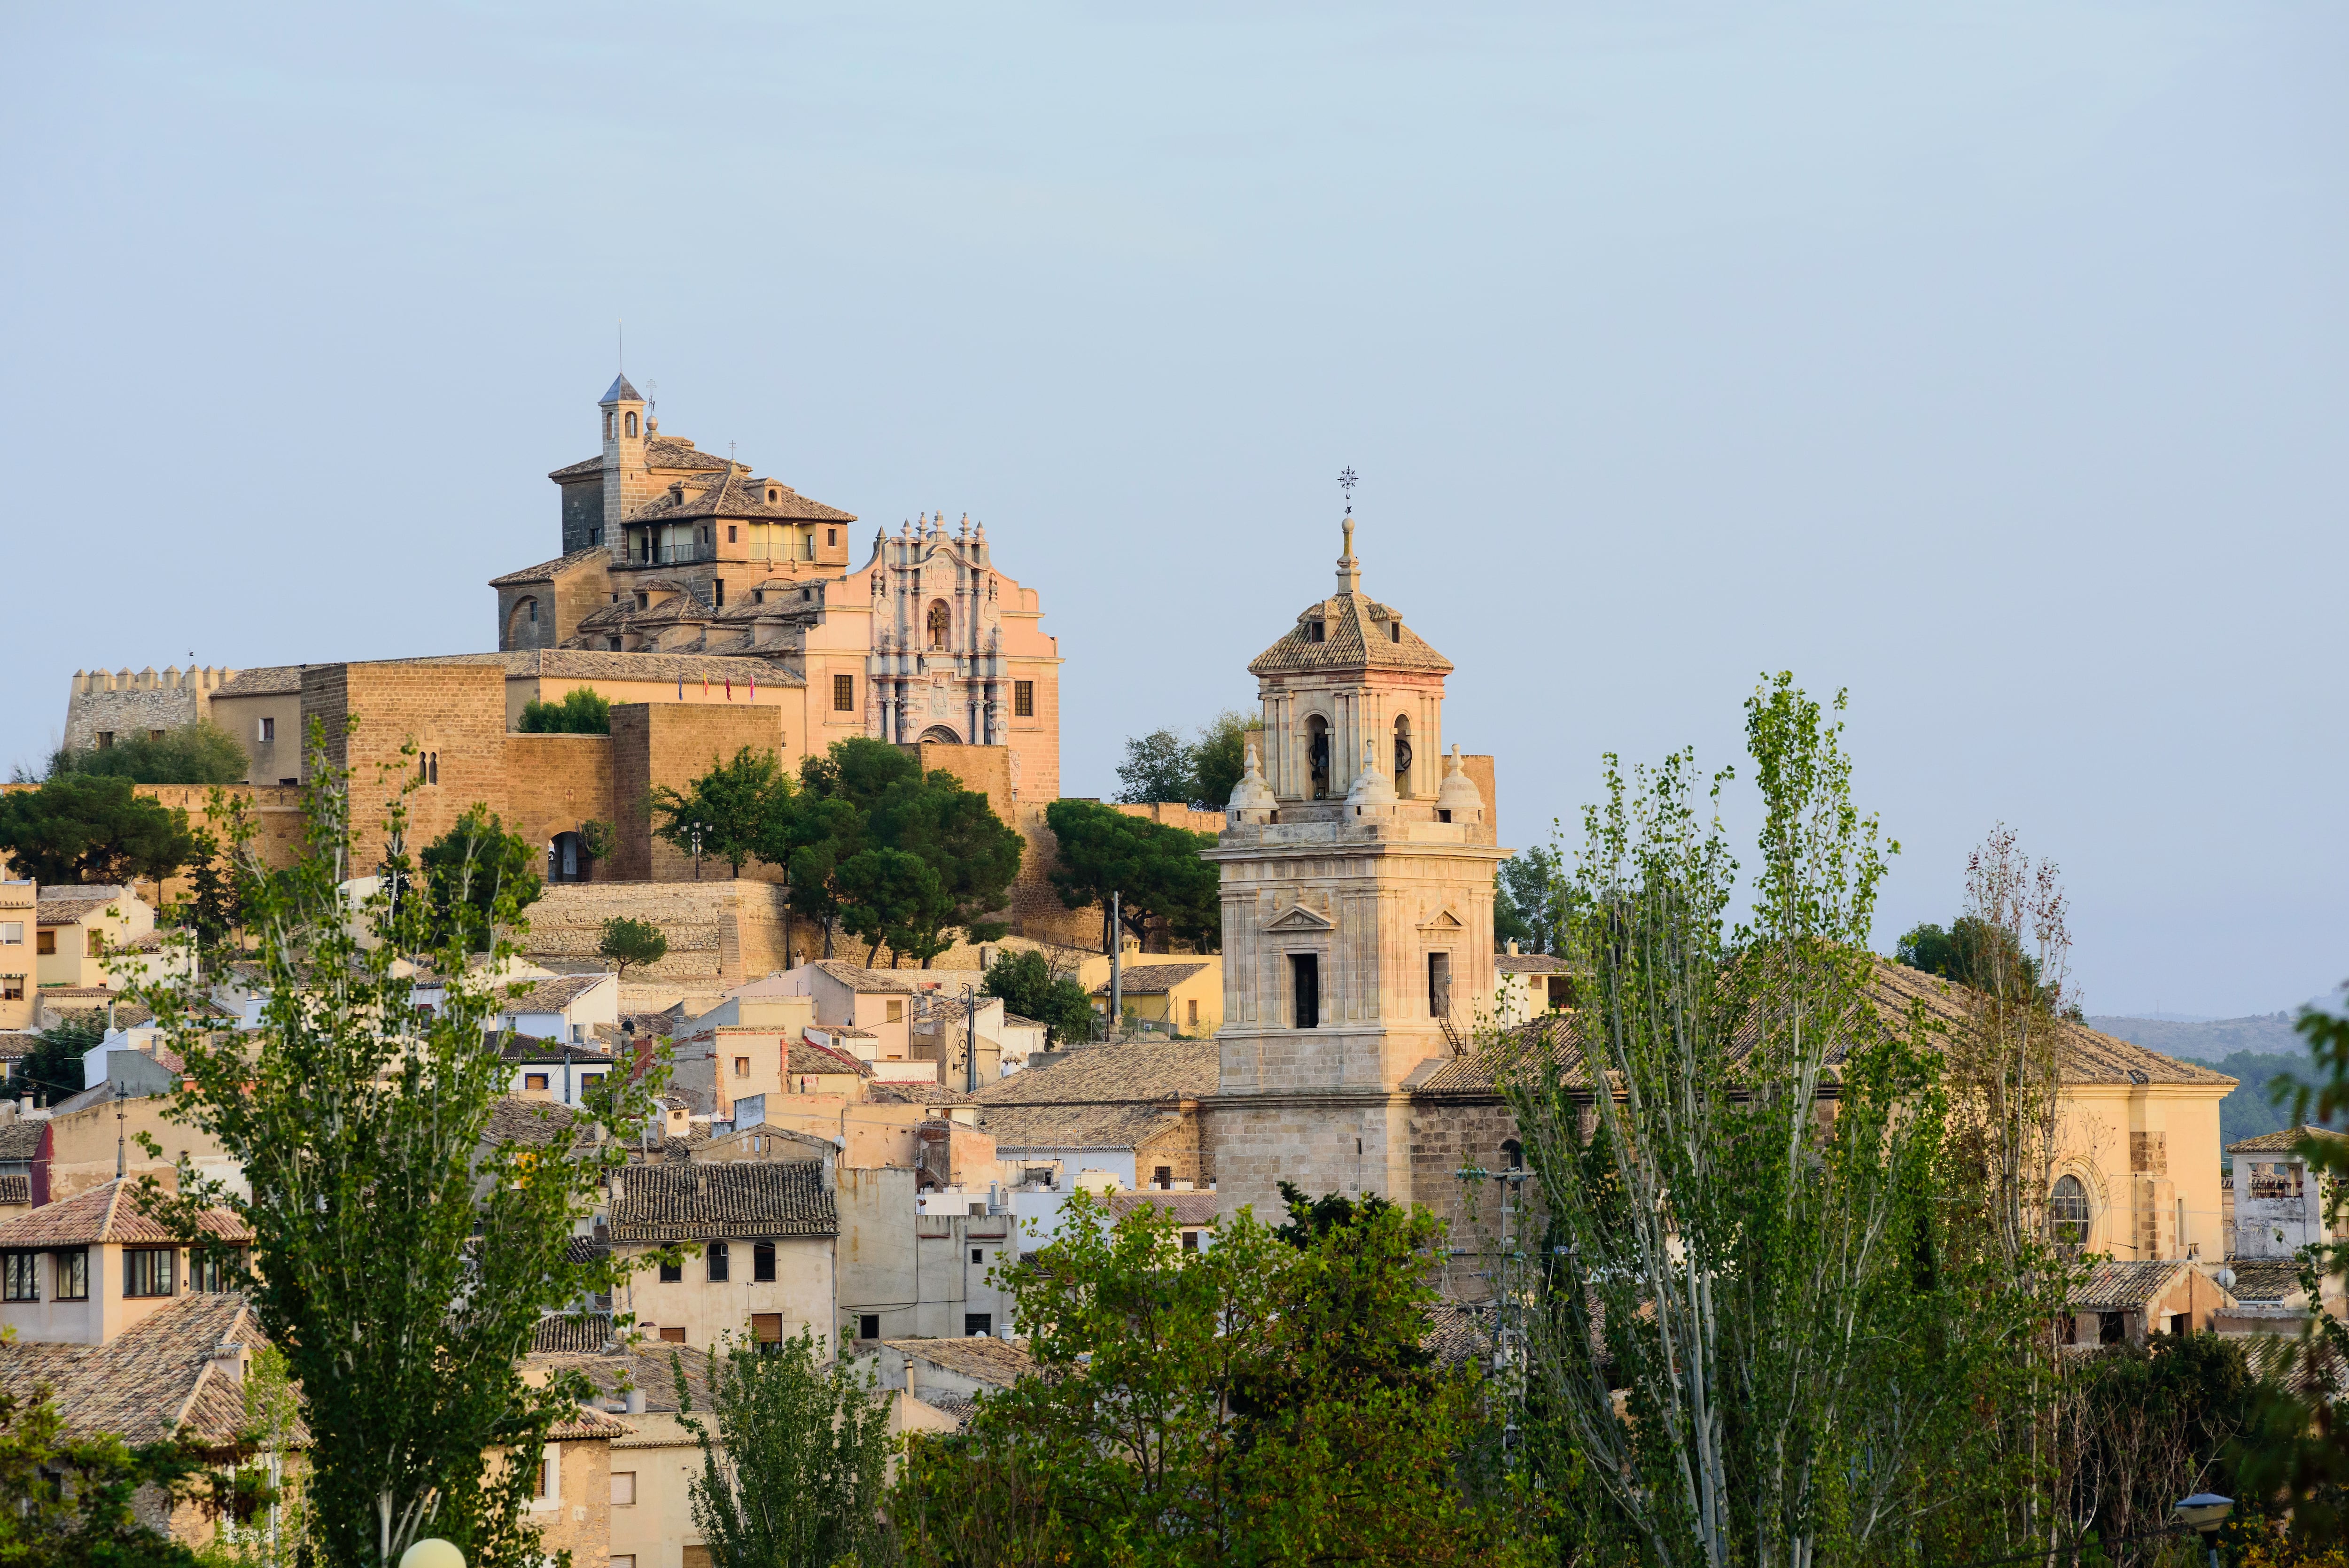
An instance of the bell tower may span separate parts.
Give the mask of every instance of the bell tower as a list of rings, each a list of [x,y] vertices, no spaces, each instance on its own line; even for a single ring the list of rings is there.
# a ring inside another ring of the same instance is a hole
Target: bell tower
[[[599,403],[603,439],[604,476],[603,538],[618,556],[623,535],[622,520],[651,498],[652,485],[647,464],[646,442],[648,431],[646,402],[623,374],[618,376]]]
[[[1414,1197],[1409,1079],[1451,1057],[1491,1004],[1494,985],[1493,892],[1495,866],[1503,858],[1485,801],[1454,752],[1439,772],[1443,686],[1453,666],[1389,607],[1364,595],[1350,515],[1333,595],[1304,608],[1290,629],[1247,666],[1259,679],[1266,756],[1254,751],[1210,860],[1220,863],[1226,1021],[1219,1033],[1220,1086],[1203,1126],[1220,1191],[1274,1214],[1284,1179],[1311,1192],[1377,1193],[1402,1203]]]

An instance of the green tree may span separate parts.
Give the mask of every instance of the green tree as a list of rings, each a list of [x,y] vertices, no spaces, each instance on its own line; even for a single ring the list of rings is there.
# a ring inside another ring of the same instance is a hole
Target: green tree
[[[1031,951],[1000,954],[985,973],[982,990],[1003,1000],[1008,1011],[1046,1025],[1048,1043],[1089,1040],[1095,1015],[1084,986],[1071,976],[1056,975],[1041,953]]]
[[[304,798],[305,835],[296,862],[280,876],[263,878],[253,817],[235,801],[224,814],[227,841],[254,892],[249,920],[264,999],[256,1030],[221,1035],[199,980],[175,979],[130,986],[184,1062],[187,1086],[164,1114],[212,1138],[242,1171],[245,1187],[229,1190],[182,1165],[174,1194],[150,1179],[139,1201],[190,1245],[230,1264],[202,1217],[213,1205],[231,1210],[254,1238],[243,1286],[300,1387],[308,1445],[309,1560],[326,1568],[388,1568],[421,1534],[450,1538],[481,1568],[523,1568],[542,1556],[530,1516],[532,1466],[489,1470],[490,1450],[532,1454],[587,1389],[569,1377],[533,1386],[522,1362],[541,1315],[625,1281],[625,1264],[574,1255],[573,1232],[652,1114],[666,1067],[597,1079],[579,1114],[546,1113],[523,1142],[492,1140],[490,1120],[512,1078],[490,1031],[505,989],[488,977],[517,950],[500,939],[481,968],[460,934],[420,901],[390,894],[411,872],[403,850],[410,779],[388,810],[386,883],[354,907],[346,894],[349,789],[313,726]],[[499,890],[482,912],[487,931],[512,930],[522,916],[513,879],[494,879]],[[418,1006],[405,955],[424,955],[445,986],[437,1007]]]
[[[1580,1493],[1586,1551],[1663,1564],[1863,1563],[1922,1550],[1926,1560],[1970,1558],[2011,1472],[1980,1460],[1983,1408],[2003,1408],[2013,1347],[2060,1305],[1956,1230],[1942,1203],[1945,1100],[1922,1014],[1888,1020],[1870,1003],[1869,924],[1889,846],[1854,804],[1840,726],[1782,675],[1749,698],[1745,718],[1764,820],[1751,923],[1727,923],[1737,872],[1716,817],[1723,773],[1702,807],[1687,753],[1626,782],[1610,757],[1605,801],[1586,812],[1587,843],[1564,891],[1566,957],[1585,976],[1583,1007],[1554,1024],[1555,1039],[1492,1047],[1524,1140],[1532,1209],[1549,1217],[1541,1282],[1524,1418],[1537,1470],[1548,1484]],[[1579,1085],[1602,1068],[1617,1091],[1590,1097]]]
[[[1433,1295],[1428,1261],[1441,1228],[1427,1213],[1370,1204],[1297,1245],[1241,1211],[1219,1227],[1210,1249],[1181,1252],[1170,1212],[1143,1204],[1112,1224],[1103,1202],[1079,1192],[1033,1266],[1007,1274],[1039,1372],[982,1399],[964,1436],[914,1438],[891,1508],[913,1563],[985,1568],[1050,1562],[1164,1565],[1295,1563],[1500,1565],[1534,1560],[1542,1546],[1506,1491],[1479,1484],[1487,1432],[1473,1376],[1433,1369],[1418,1352]]]
[[[35,789],[18,789],[0,796],[0,851],[5,852],[16,875],[47,884],[101,883],[138,879],[160,882],[176,873],[198,854],[198,847],[185,811],[138,795],[129,778],[71,773],[49,779]]]
[[[647,801],[655,835],[685,853],[709,856],[728,862],[731,875],[739,877],[745,861],[760,856],[760,846],[775,812],[787,808],[793,788],[774,750],[743,747],[730,761],[717,762],[681,793],[663,786],[652,789]]]
[[[468,952],[484,951],[492,945],[499,910],[509,907],[517,913],[537,900],[543,890],[539,854],[528,841],[505,830],[499,816],[479,802],[468,808],[454,826],[423,851],[419,857],[431,917],[428,941],[435,948],[456,941]]]
[[[709,1389],[716,1426],[695,1414],[680,1360],[672,1356],[682,1424],[696,1436],[702,1456],[701,1472],[688,1482],[691,1511],[716,1568],[848,1568],[877,1562],[885,1532],[880,1511],[893,1441],[889,1432],[890,1396],[840,1360],[820,1357],[817,1339],[806,1332],[768,1346],[735,1339],[709,1361]]]
[[[192,932],[201,962],[210,968],[222,950],[230,947],[242,923],[242,903],[233,866],[222,854],[216,837],[202,828],[193,832],[194,851],[187,870],[189,886],[186,897],[164,912],[169,923]]]
[[[868,737],[853,737],[833,743],[823,755],[810,754],[802,762],[802,784],[807,792],[820,798],[840,798],[864,811],[871,810],[894,785],[920,777],[919,762],[894,745]]]
[[[626,968],[632,965],[652,965],[667,956],[668,944],[665,933],[655,923],[625,916],[614,916],[604,921],[600,931],[599,955],[616,964],[618,975],[624,978]]]
[[[943,946],[926,951],[926,935],[944,898],[938,875],[921,857],[885,846],[864,850],[838,869],[842,928],[869,943],[865,962],[869,965],[885,944],[892,950],[893,964],[900,954],[913,954],[925,963]]]
[[[557,704],[533,698],[525,705],[517,723],[517,730],[526,733],[609,734],[612,702],[587,686],[574,687]]]
[[[1223,810],[1246,771],[1246,750],[1250,736],[1263,734],[1262,720],[1229,709],[1219,714],[1202,728],[1191,753],[1192,802],[1202,810]]]
[[[250,768],[250,758],[238,739],[210,720],[201,720],[155,735],[132,735],[104,749],[58,750],[51,761],[51,778],[68,774],[126,779],[136,784],[222,786],[244,781]]]
[[[1129,738],[1124,743],[1125,758],[1115,769],[1121,786],[1114,799],[1121,803],[1189,802],[1197,790],[1192,748],[1172,730],[1163,728],[1140,738]]]
[[[927,967],[929,960],[953,944],[948,931],[958,929],[971,944],[998,941],[1009,930],[1007,923],[990,917],[1005,907],[1024,851],[1025,841],[995,814],[985,794],[963,788],[959,780],[945,770],[934,770],[921,779],[903,779],[892,785],[869,814],[869,830],[874,842],[918,857],[936,877],[937,893],[924,903],[908,929],[914,940],[904,949]]]
[[[1495,931],[1496,942],[1516,941],[1522,953],[1554,954],[1558,953],[1565,912],[1560,877],[1562,860],[1557,850],[1538,846],[1521,852],[1502,862],[1495,872]]]
[[[50,1105],[81,1090],[84,1080],[83,1057],[102,1042],[107,1028],[101,1013],[81,1013],[69,1016],[36,1037],[40,1043],[21,1060],[16,1077],[31,1087],[39,1105]]]
[[[186,1545],[150,1529],[134,1511],[134,1501],[142,1488],[153,1486],[175,1501],[193,1492],[204,1459],[193,1446],[176,1440],[131,1447],[112,1434],[70,1439],[47,1387],[35,1387],[29,1399],[0,1388],[0,1564],[46,1568],[199,1568],[199,1560]]]
[[[1215,864],[1201,858],[1201,851],[1213,846],[1214,838],[1124,813],[1096,802],[1064,799],[1047,807],[1047,823],[1056,837],[1059,853],[1050,878],[1065,906],[1072,910],[1098,905],[1102,911],[1102,952],[1111,951],[1109,894],[1120,894],[1120,919],[1137,939],[1145,939],[1152,918],[1164,921],[1169,934],[1212,950],[1220,944],[1220,875]]]

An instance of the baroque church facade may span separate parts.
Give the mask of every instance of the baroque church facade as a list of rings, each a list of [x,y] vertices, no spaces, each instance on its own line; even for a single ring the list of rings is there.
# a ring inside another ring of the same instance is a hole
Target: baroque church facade
[[[1042,631],[1040,596],[998,569],[983,524],[947,526],[941,513],[874,533],[868,558],[853,567],[850,534],[858,518],[660,430],[648,402],[621,376],[598,403],[601,453],[549,473],[560,494],[562,555],[495,579],[500,651],[571,650],[760,661],[775,686],[804,685],[811,718],[808,738],[855,732],[889,741],[1006,747],[1015,799],[1047,802],[1059,796],[1058,641]]]

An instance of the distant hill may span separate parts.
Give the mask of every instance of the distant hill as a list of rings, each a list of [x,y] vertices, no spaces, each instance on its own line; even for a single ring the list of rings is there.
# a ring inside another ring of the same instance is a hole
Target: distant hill
[[[2088,1026],[2173,1057],[2214,1063],[2240,1052],[2305,1058],[2304,1044],[2292,1025],[2296,1013],[2281,1013],[2228,1019],[2192,1021],[2120,1016],[2088,1016]]]
[[[2270,1099],[2270,1088],[2277,1078],[2290,1077],[2307,1083],[2312,1078],[2312,1064],[2305,1052],[2286,1056],[2245,1052],[2233,1055],[2209,1065],[2241,1081],[2220,1103],[2221,1147],[2292,1125],[2290,1103],[2278,1106]]]

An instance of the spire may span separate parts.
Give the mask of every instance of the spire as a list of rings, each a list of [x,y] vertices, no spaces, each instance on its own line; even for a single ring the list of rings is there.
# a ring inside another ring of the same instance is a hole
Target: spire
[[[612,386],[599,401],[599,406],[611,406],[624,401],[642,403],[643,399],[623,374],[616,377]]]
[[[1376,740],[1365,738],[1362,747],[1361,769],[1353,781],[1346,799],[1348,804],[1360,808],[1391,806],[1396,802],[1397,797],[1392,782],[1379,767]]]
[[[1262,823],[1268,820],[1270,812],[1277,809],[1277,799],[1261,773],[1255,739],[1252,732],[1246,743],[1246,771],[1226,803],[1227,820]]]
[[[1357,593],[1361,591],[1361,567],[1353,549],[1354,522],[1349,512],[1343,522],[1343,550],[1337,564],[1338,593],[1341,594]]]

